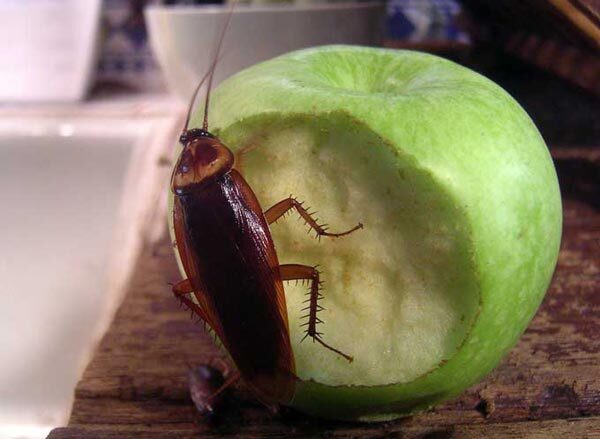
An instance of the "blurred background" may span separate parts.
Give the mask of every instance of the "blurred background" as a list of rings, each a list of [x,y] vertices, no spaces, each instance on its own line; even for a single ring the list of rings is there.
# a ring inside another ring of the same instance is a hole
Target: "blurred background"
[[[170,171],[171,149],[184,117],[185,103],[200,76],[207,70],[215,39],[227,13],[227,6],[203,1],[99,0],[0,0],[0,212],[0,438],[44,438],[51,428],[67,423],[76,382],[119,304],[142,242],[160,234],[164,230],[165,197],[164,182]],[[240,2],[235,9],[217,74],[217,82],[245,67],[293,49],[332,43],[358,44],[420,50],[446,57],[480,72],[501,85],[523,105],[538,126],[556,159],[563,193],[579,197],[596,211],[600,206],[599,164],[600,122],[600,2],[596,0],[403,0],[347,2],[306,0],[274,1]],[[583,150],[592,158],[583,162],[576,152]]]

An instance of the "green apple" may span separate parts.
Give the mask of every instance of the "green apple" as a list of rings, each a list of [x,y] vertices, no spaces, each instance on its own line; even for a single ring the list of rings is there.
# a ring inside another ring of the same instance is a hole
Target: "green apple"
[[[248,68],[222,83],[213,94],[210,110],[211,131],[238,154],[237,163],[265,209],[291,194],[308,203],[332,231],[343,231],[362,221],[364,229],[342,238],[314,240],[303,223],[290,216],[271,226],[280,263],[319,264],[325,282],[321,329],[327,343],[354,357],[352,363],[303,337],[302,310],[306,286],[285,286],[297,372],[302,381],[291,405],[307,413],[334,419],[386,420],[423,410],[451,397],[483,378],[519,339],[542,300],[556,264],[561,234],[561,201],[556,174],[545,143],[527,114],[503,89],[481,75],[442,58],[423,53],[349,46],[329,46],[293,52]],[[198,106],[191,126],[201,126],[202,104]]]

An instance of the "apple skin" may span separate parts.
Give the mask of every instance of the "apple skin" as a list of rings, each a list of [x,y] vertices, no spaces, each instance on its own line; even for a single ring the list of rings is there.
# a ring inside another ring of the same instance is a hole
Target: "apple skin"
[[[369,421],[386,420],[408,415],[431,407],[458,394],[487,375],[517,341],[537,310],[549,285],[558,256],[562,224],[561,200],[555,169],[544,141],[525,111],[500,87],[477,73],[444,59],[424,53],[349,46],[324,46],[290,53],[246,69],[221,84],[212,96],[210,118],[211,130],[232,147],[244,129],[244,121],[262,118],[283,118],[293,115],[321,118],[335,113],[342,114],[369,128],[436,181],[465,215],[470,229],[471,256],[479,291],[479,308],[470,331],[454,355],[432,370],[409,382],[376,386],[328,386],[312,381],[301,382],[292,405],[304,412],[326,418]],[[200,124],[202,111],[200,107],[192,119],[192,127]],[[374,79],[360,84],[359,76]]]

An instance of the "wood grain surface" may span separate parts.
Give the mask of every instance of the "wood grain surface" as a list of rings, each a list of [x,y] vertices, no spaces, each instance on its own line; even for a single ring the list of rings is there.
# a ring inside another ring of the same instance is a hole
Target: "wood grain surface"
[[[200,326],[192,322],[188,314],[179,309],[167,283],[180,279],[166,231],[157,243],[148,242],[138,262],[128,294],[75,391],[75,399],[69,426],[51,431],[50,438],[185,438],[230,436],[247,437],[322,437],[480,438],[485,437],[530,438],[600,438],[600,153],[591,149],[556,149],[553,153],[561,182],[564,205],[564,232],[561,253],[552,285],[538,313],[516,347],[485,380],[464,392],[461,396],[425,413],[397,421],[380,424],[341,423],[315,419],[286,408],[272,416],[241,384],[233,390],[221,418],[211,423],[198,418],[188,394],[187,375],[188,364],[204,363],[221,355]]]

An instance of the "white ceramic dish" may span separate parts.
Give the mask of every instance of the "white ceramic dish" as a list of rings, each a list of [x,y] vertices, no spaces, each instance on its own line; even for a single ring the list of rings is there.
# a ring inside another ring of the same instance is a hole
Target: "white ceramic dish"
[[[67,424],[75,386],[97,342],[107,327],[121,298],[143,239],[148,239],[147,229],[158,220],[163,232],[166,207],[165,175],[158,179],[158,173],[168,172],[168,168],[156,166],[159,156],[170,154],[170,146],[180,124],[179,117],[119,117],[102,116],[73,106],[69,117],[61,107],[55,107],[53,117],[38,117],[23,110],[23,116],[0,116],[0,253],[0,429],[0,439],[37,439],[45,437],[51,428]]]
[[[253,64],[296,49],[327,44],[379,45],[382,41],[384,28],[385,3],[370,2],[366,3],[348,3],[291,5],[287,4],[267,5],[237,5],[223,44],[222,56],[215,76],[215,84],[240,70]],[[225,20],[228,10],[228,6],[206,6],[184,7],[150,6],[145,12],[152,47],[161,67],[170,90],[186,102],[198,81],[208,69],[215,40]]]

